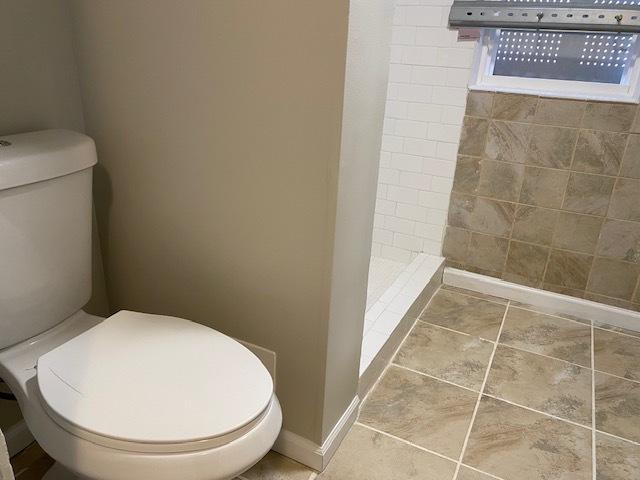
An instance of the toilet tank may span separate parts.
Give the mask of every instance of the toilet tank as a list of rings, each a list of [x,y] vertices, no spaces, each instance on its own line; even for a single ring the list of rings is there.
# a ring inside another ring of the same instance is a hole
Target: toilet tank
[[[92,167],[97,161],[94,143],[88,136],[65,130],[48,130],[0,137],[0,349],[20,342],[50,329],[82,308],[91,297]]]

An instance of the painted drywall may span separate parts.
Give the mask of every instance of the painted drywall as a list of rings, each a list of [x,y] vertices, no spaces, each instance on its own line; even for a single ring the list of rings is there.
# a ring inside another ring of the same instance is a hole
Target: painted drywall
[[[452,182],[469,77],[475,42],[457,41],[457,33],[447,28],[448,13],[452,0],[397,0],[394,19],[390,72],[383,137],[372,253],[387,259],[408,263],[420,251],[436,255],[441,255],[442,240]]]
[[[0,37],[0,62],[2,69],[0,76],[0,136],[50,128],[61,128],[83,132],[83,120],[77,71],[72,46],[71,20],[66,0],[7,0],[2,2]],[[98,245],[94,245],[94,290],[88,309],[93,313],[104,313],[107,309],[105,292]],[[4,429],[19,419],[19,409],[0,400],[0,428]]]
[[[186,317],[277,352],[278,394],[284,410],[284,428],[320,444],[326,432],[323,418],[332,418],[356,386],[327,383],[326,352],[340,350],[329,343],[328,336],[341,335],[341,325],[329,323],[348,17],[348,1],[204,1],[152,0],[97,2],[75,0],[72,4],[86,131],[96,140],[100,164],[96,176],[96,194],[110,300],[114,311],[122,308]],[[357,342],[345,356],[353,361]]]
[[[388,74],[391,28],[395,0],[352,0],[350,4],[348,44],[341,146],[331,286],[331,304],[328,335],[323,424],[323,439],[327,436],[355,395],[358,380],[369,263],[379,157]]]

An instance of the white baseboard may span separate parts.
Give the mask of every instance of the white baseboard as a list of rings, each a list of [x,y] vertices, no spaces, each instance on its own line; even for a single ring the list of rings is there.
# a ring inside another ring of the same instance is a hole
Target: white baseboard
[[[528,304],[543,308],[554,313],[571,315],[590,320],[597,324],[601,324],[619,327],[634,331],[640,331],[640,312],[633,311],[592,301],[569,296],[512,283],[491,277],[448,267],[444,270],[443,283],[449,285]]]
[[[309,467],[318,471],[323,471],[326,467],[342,441],[344,437],[355,422],[357,417],[360,398],[356,395],[321,446],[292,432],[283,429],[280,434],[273,448],[277,452]]]
[[[28,428],[24,420],[20,420],[19,422],[6,429],[3,433],[6,441],[9,454],[12,457],[30,445],[35,440]]]

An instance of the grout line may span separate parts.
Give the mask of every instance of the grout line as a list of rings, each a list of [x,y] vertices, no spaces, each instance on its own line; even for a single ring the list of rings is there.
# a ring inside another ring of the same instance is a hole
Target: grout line
[[[495,343],[497,340],[490,340],[479,336],[456,330],[426,321],[418,318],[418,322],[440,329],[450,332],[470,337],[478,338],[479,339],[491,343]]]
[[[438,381],[444,383],[460,388],[467,390],[474,393],[479,393],[478,391],[468,387],[434,376],[421,371],[417,370],[392,362],[392,366],[415,373],[416,374],[430,378]]]
[[[453,478],[457,478],[471,433],[480,404],[482,396],[484,390],[489,376],[496,350],[498,345],[498,341],[496,341],[493,346],[492,350],[480,390],[469,424],[462,447],[456,467]],[[498,340],[501,335],[510,302],[508,302],[500,326],[497,336]]]
[[[510,308],[515,308],[527,311],[534,313],[541,314],[552,317],[557,318],[581,325],[585,327],[589,327],[591,322],[591,321],[585,319],[584,322],[573,319],[556,314],[552,313],[549,313],[531,308],[531,307],[535,307],[534,305],[526,306],[530,304],[524,304],[517,301],[518,305],[510,305]]]
[[[613,434],[600,430],[596,429],[596,432],[601,434],[606,435],[619,440],[638,446],[640,446],[640,442],[639,442],[632,440]]]
[[[479,295],[487,295],[489,294],[482,294],[482,292],[477,292],[460,287],[456,287],[452,285],[444,284],[442,284],[456,289],[465,290],[472,293],[468,293],[457,290],[454,290],[447,288],[442,289],[449,292],[455,293],[476,299],[480,300],[484,300],[488,302],[494,303],[506,307],[509,301],[505,299],[504,303],[499,301],[480,297]],[[474,292],[478,295],[473,295]],[[496,298],[500,298],[502,297],[497,297],[493,296]],[[457,226],[453,228],[458,228]]]
[[[607,327],[622,328],[624,327],[618,327],[610,325],[594,323],[596,324],[593,325],[594,329],[595,329],[611,333],[633,338],[640,340],[639,331],[635,334],[631,334],[615,330],[612,329]]]
[[[398,441],[423,451],[437,456],[444,459],[455,463],[457,461],[452,458],[411,442],[407,440],[384,431],[360,422],[356,420],[355,424]]]
[[[592,398],[591,407],[592,411],[591,420],[592,442],[592,479],[596,480],[596,417],[595,394],[595,358],[594,335],[593,321],[591,327],[591,341],[590,345],[591,361],[591,400]]]

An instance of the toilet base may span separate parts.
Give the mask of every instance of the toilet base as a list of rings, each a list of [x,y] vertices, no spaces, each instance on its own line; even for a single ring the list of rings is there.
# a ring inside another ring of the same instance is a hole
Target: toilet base
[[[56,462],[45,474],[42,478],[42,480],[82,480],[83,478],[76,475],[68,470],[60,464]]]

